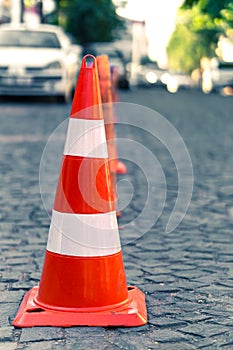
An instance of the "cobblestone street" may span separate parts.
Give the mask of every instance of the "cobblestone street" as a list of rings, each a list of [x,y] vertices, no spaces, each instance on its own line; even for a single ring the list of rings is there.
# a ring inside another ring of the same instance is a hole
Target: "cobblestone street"
[[[193,164],[194,180],[193,196],[187,213],[180,225],[172,233],[167,233],[165,229],[177,196],[178,186],[177,173],[174,164],[164,148],[152,142],[150,136],[132,128],[117,127],[117,137],[133,138],[156,154],[166,176],[167,188],[167,197],[163,212],[156,223],[144,234],[136,240],[130,240],[131,231],[127,231],[127,223],[142,211],[145,200],[146,179],[141,170],[127,159],[128,173],[118,179],[125,179],[132,184],[134,191],[132,200],[122,211],[122,217],[118,219],[128,285],[135,285],[145,292],[149,323],[143,327],[127,328],[78,327],[64,328],[40,327],[19,329],[13,328],[12,323],[24,294],[32,287],[39,284],[50,222],[41,198],[39,182],[39,168],[43,150],[50,135],[69,115],[70,106],[36,101],[25,102],[12,99],[0,102],[0,165],[1,171],[0,194],[0,308],[0,350],[62,350],[96,350],[144,350],[233,349],[233,343],[233,176],[233,130],[232,105],[233,97],[214,94],[205,95],[195,90],[183,90],[173,95],[160,88],[145,89],[141,88],[120,92],[120,101],[132,103],[147,107],[161,113],[177,130],[185,142]],[[153,208],[149,209],[143,220],[148,221],[153,214]],[[124,202],[124,188],[120,193],[119,200]],[[157,186],[156,174],[153,174],[152,185]],[[48,176],[48,182],[54,179]],[[153,198],[158,203],[160,198]]]

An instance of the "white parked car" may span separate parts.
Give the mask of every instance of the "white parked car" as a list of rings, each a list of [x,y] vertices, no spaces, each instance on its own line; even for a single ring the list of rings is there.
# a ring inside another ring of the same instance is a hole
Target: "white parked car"
[[[51,96],[55,96],[64,99],[67,103],[72,99],[72,95],[75,88],[80,67],[82,50],[80,45],[73,45],[69,37],[60,27],[51,25],[41,24],[31,27],[25,24],[5,24],[0,26],[0,96],[4,95]]]
[[[171,93],[176,93],[181,88],[186,88],[186,89],[190,88],[195,87],[195,83],[193,79],[188,75],[184,73],[178,72],[167,72],[161,77],[161,81],[166,85],[167,90]]]
[[[150,85],[148,86],[155,85],[164,85],[161,79],[165,72],[165,70],[159,68],[156,63],[147,63],[145,64],[141,64],[136,67],[135,77],[137,86],[138,85]]]
[[[233,60],[232,62],[228,62],[222,61],[215,57],[210,60],[206,59],[207,60],[203,60],[202,65],[203,72],[202,73],[202,89],[204,93],[209,93],[212,91],[216,90],[220,90],[228,86],[232,88],[233,86]]]

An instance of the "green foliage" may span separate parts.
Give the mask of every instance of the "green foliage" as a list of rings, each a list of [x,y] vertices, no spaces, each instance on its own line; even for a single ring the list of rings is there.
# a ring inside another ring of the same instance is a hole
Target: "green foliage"
[[[201,12],[206,13],[213,19],[217,18],[221,18],[221,12],[224,8],[228,7],[229,4],[232,3],[232,0],[199,0],[199,7],[201,11]]]
[[[188,9],[192,8],[193,5],[198,3],[199,0],[185,0],[182,6],[181,5],[181,9]]]
[[[201,57],[212,57],[215,55],[215,51],[220,34],[230,34],[233,27],[233,4],[232,0],[186,0],[182,6],[179,13],[177,25],[168,45],[167,51],[170,68],[188,73],[199,67]]]
[[[205,33],[197,32],[190,30],[190,28],[183,24],[178,24],[176,29],[169,43],[167,50],[169,61],[169,67],[173,70],[190,74],[194,69],[198,67],[201,57],[209,56],[213,55],[213,50],[211,46],[205,44],[210,41],[207,38],[210,34],[209,30]]]
[[[221,10],[221,18],[219,22],[224,31],[226,35],[233,39],[233,1],[231,1],[225,8]]]
[[[233,22],[233,0],[185,0],[183,6],[182,4],[181,9],[186,10],[190,9],[194,12],[198,12],[200,16],[204,16],[209,19],[212,23],[217,25],[221,27],[223,31],[232,28]]]
[[[195,59],[196,53],[194,53],[195,49],[195,45],[196,41],[195,34],[188,29],[184,24],[178,24],[175,31],[173,34],[168,46],[167,50],[169,61],[169,65],[170,69],[179,72],[189,72],[195,64]]]
[[[188,9],[193,8],[197,4],[201,12],[206,13],[207,13],[213,18],[217,18],[221,17],[221,11],[226,8],[231,4],[232,4],[232,0],[185,0],[182,6],[180,7],[183,9]]]
[[[115,12],[115,8],[111,0],[64,0],[60,2],[60,8],[61,18],[62,24],[68,32],[72,33],[77,39],[80,44],[84,44],[92,42],[104,42],[111,41],[115,38],[117,29],[123,27],[122,21],[118,17]]]

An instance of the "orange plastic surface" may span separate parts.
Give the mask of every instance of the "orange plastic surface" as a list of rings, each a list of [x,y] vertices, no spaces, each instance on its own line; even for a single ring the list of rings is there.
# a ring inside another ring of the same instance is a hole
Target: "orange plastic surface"
[[[72,105],[71,112],[71,118],[89,119],[96,120],[103,119],[100,90],[98,73],[97,68],[96,60],[94,56],[90,55],[84,56],[80,70],[78,81],[76,87]],[[90,111],[90,107],[91,109],[91,114]]]
[[[96,308],[87,310],[80,309],[75,311],[58,311],[50,309],[42,308],[35,303],[35,298],[38,292],[38,287],[34,287],[26,294],[22,302],[19,310],[13,322],[13,326],[22,328],[38,326],[70,327],[73,326],[121,326],[130,327],[141,326],[147,323],[147,313],[145,301],[145,296],[137,287],[128,287],[128,302],[124,305],[106,310]]]
[[[107,159],[97,158],[85,158],[77,156],[63,156],[63,161],[57,187],[56,195],[54,205],[54,209],[60,212],[84,214],[91,214],[108,212],[113,210],[114,206],[114,198],[112,193],[109,166]]]
[[[121,251],[115,254],[107,256],[89,257],[82,257],[62,255],[46,251],[45,259],[37,299],[38,303],[49,308],[77,308],[104,307],[126,302],[127,298],[127,287],[122,255]]]

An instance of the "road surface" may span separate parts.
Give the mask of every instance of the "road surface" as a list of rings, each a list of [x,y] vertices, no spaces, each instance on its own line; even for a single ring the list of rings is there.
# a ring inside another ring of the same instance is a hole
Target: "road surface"
[[[33,349],[47,350],[70,349],[103,349],[107,350],[128,349],[137,350],[154,349],[164,350],[213,349],[233,349],[233,233],[232,229],[233,215],[233,185],[232,181],[233,165],[233,137],[232,98],[214,94],[205,95],[195,90],[184,90],[172,95],[163,89],[143,88],[120,92],[120,101],[126,114],[119,116],[116,131],[119,142],[119,152],[128,168],[127,174],[119,176],[119,202],[122,212],[119,225],[128,284],[137,286],[145,293],[149,320],[146,326],[135,328],[116,328],[80,327],[64,328],[41,327],[16,330],[11,324],[24,294],[33,286],[39,283],[50,222],[50,213],[57,174],[59,151],[63,141],[62,137],[64,122],[69,115],[70,106],[45,101],[9,99],[0,102],[0,166],[1,170],[0,193],[0,247],[1,251],[0,266],[0,350]],[[166,231],[166,227],[178,194],[184,195],[177,216],[184,214],[185,201],[188,197],[191,186],[190,162],[182,162],[183,147],[174,148],[175,161],[168,149],[169,141],[176,140],[175,129],[180,137],[178,143],[183,140],[190,156],[194,178],[192,200],[183,221],[171,232]],[[165,144],[157,139],[161,120],[167,120],[174,128],[170,134],[165,133]],[[184,192],[180,191],[177,166],[180,160],[183,165],[181,177],[187,182]],[[140,220],[136,220],[147,203],[148,191],[152,199]],[[161,114],[165,119],[158,117],[151,109]],[[55,138],[49,138],[56,128]],[[137,127],[143,121],[145,128]],[[45,148],[49,139],[51,148]],[[45,164],[50,165],[47,173]],[[151,134],[147,129],[149,124]]]

